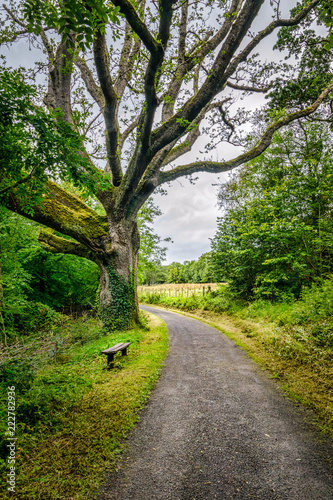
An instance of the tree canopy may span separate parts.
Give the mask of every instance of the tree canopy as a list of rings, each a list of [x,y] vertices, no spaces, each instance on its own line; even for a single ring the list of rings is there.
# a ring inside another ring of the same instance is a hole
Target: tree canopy
[[[268,148],[276,131],[292,122],[320,114],[326,120],[331,115],[330,98],[333,88],[331,68],[329,2],[322,0],[302,0],[286,19],[280,14],[280,2],[272,3],[272,17],[261,31],[251,32],[253,21],[260,16],[264,0],[225,0],[191,3],[187,1],[167,0],[133,3],[128,0],[67,2],[28,0],[23,3],[12,1],[3,7],[2,43],[12,44],[23,37],[30,37],[31,44],[42,49],[43,60],[32,74],[43,73],[46,77],[44,91],[27,115],[45,112],[44,121],[53,120],[48,132],[57,134],[59,127],[67,127],[60,135],[64,140],[40,168],[24,165],[17,174],[7,173],[2,180],[5,190],[7,207],[46,226],[39,238],[50,251],[76,254],[94,261],[101,269],[101,306],[105,320],[111,326],[126,326],[136,319],[135,278],[139,240],[136,218],[139,210],[155,189],[182,176],[191,176],[201,171],[216,173],[230,170],[257,157]],[[253,119],[237,103],[239,97],[258,92],[267,94],[270,113],[254,113],[253,121],[260,125],[260,135],[254,143],[243,142],[242,127]],[[295,60],[290,63],[267,63],[260,53],[267,38],[275,31],[279,31],[278,48],[287,48]],[[87,186],[104,211],[95,211],[94,203],[89,205],[59,184],[64,172],[70,172],[75,183]],[[211,151],[224,142],[244,146],[244,151],[229,160],[212,161]],[[41,199],[29,204],[19,190],[20,185],[30,186],[40,178],[45,186]],[[196,151],[197,138],[208,133],[207,145],[195,161],[186,162],[185,152]],[[34,123],[30,121],[28,144],[35,150],[37,164],[40,139]],[[73,152],[64,163],[57,157],[67,146]],[[312,27],[317,21],[327,32],[319,35]],[[12,152],[7,151],[1,165],[5,165]],[[43,153],[53,149],[47,141]],[[14,134],[19,123],[14,121]]]

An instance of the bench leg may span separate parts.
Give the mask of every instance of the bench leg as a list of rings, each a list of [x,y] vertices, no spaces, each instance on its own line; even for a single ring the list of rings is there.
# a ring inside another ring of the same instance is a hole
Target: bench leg
[[[109,353],[111,354],[107,354],[107,364],[108,369],[111,369],[113,366],[114,357],[114,353]]]
[[[126,356],[127,354],[127,348],[126,348],[122,350],[122,356]]]

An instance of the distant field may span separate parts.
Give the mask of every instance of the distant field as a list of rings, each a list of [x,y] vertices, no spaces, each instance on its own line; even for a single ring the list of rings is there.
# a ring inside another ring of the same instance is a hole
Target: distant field
[[[209,291],[218,289],[220,284],[214,283],[186,283],[174,284],[166,284],[147,286],[138,286],[138,293],[153,294],[157,294],[169,296],[189,296],[195,294],[204,294]]]

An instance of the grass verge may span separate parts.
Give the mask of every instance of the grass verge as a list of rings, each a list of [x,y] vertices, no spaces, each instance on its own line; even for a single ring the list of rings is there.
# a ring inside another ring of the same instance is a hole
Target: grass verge
[[[16,498],[48,500],[58,499],[75,500],[95,498],[106,467],[115,461],[121,450],[122,442],[139,418],[138,413],[145,403],[161,370],[168,343],[167,329],[164,322],[149,314],[149,328],[136,328],[130,331],[101,335],[101,325],[95,320],[86,320],[82,322],[68,322],[54,333],[59,349],[49,349],[50,339],[45,339],[48,348],[43,349],[43,341],[39,338],[37,343],[38,347],[34,354],[28,353],[25,360],[19,358],[3,365],[1,382],[4,389],[4,373],[10,385],[15,384],[17,388],[16,464]],[[131,341],[127,357],[116,356],[114,370],[106,371],[106,357],[100,355],[100,351],[122,341]],[[2,498],[14,497],[7,489],[6,480],[7,467],[5,443],[2,443]],[[4,391],[1,401],[1,412],[6,416],[6,392]]]
[[[309,333],[309,329],[302,325],[280,325],[281,313],[285,315],[286,306],[277,304],[274,311],[274,307],[263,303],[261,311],[258,305],[251,310],[247,307],[239,308],[232,314],[228,313],[215,313],[211,311],[195,308],[185,312],[186,308],[179,300],[175,303],[173,300],[173,309],[179,313],[201,320],[218,329],[246,351],[254,361],[270,372],[272,378],[277,379],[279,385],[289,397],[313,410],[313,419],[322,431],[333,436],[333,352],[331,348],[320,345]],[[154,305],[172,310],[164,301],[159,305],[155,299]],[[280,314],[277,310],[282,310]],[[274,321],[269,319],[274,317]]]

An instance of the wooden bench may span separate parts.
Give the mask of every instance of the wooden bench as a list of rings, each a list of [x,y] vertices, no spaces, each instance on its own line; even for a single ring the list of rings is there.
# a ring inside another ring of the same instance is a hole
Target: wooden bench
[[[128,343],[119,343],[101,352],[102,354],[106,354],[107,356],[107,364],[109,369],[113,366],[114,356],[117,352],[121,351],[123,355],[127,355],[127,349],[131,342],[126,342]]]

